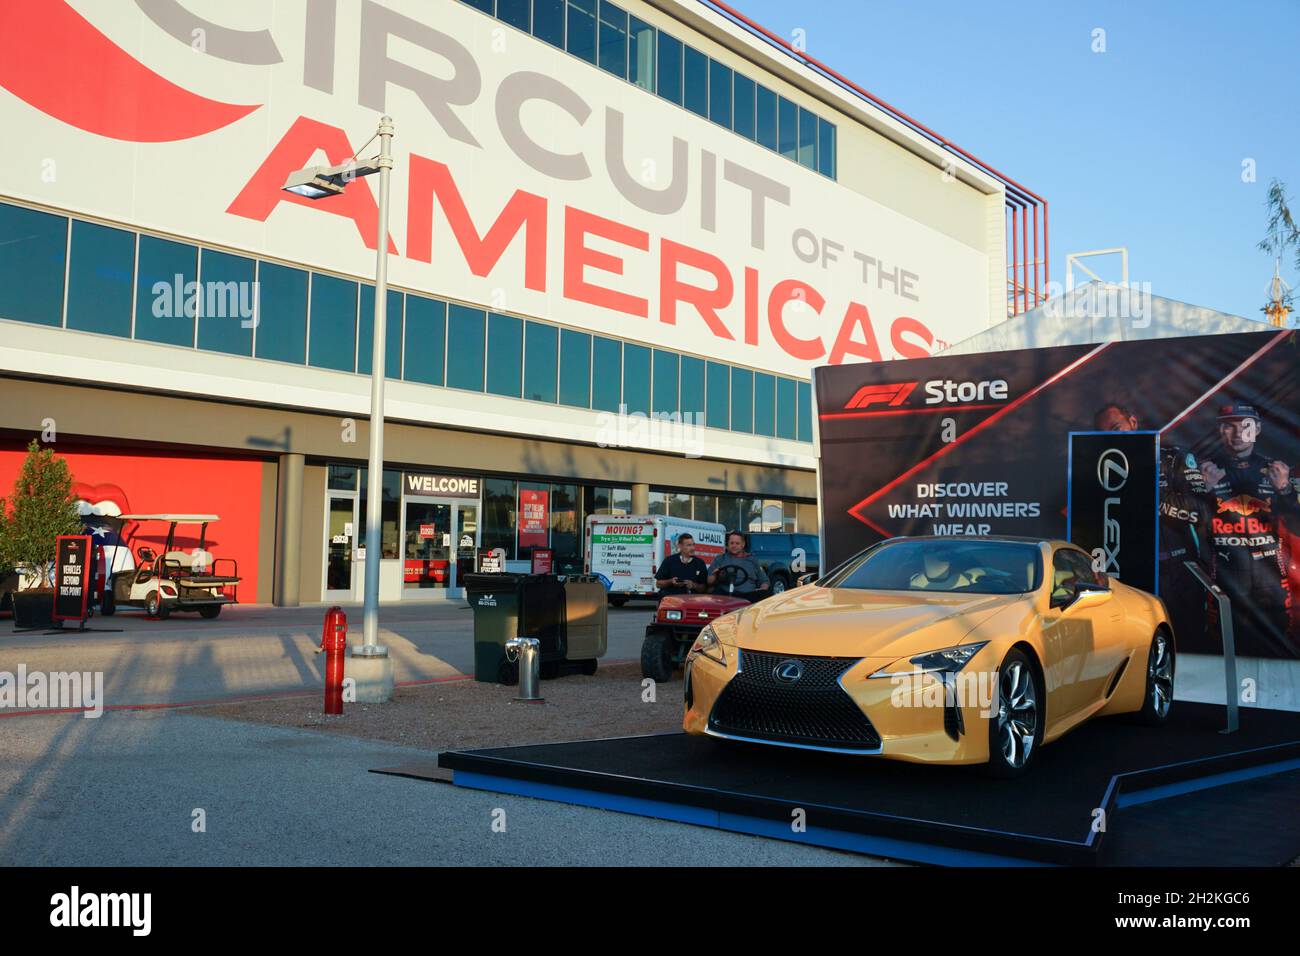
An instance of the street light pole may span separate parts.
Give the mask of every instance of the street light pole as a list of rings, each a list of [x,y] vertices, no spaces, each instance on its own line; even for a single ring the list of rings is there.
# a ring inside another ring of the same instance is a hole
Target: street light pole
[[[366,550],[364,582],[363,644],[352,651],[354,656],[387,657],[387,647],[378,644],[380,567],[382,555],[382,508],[384,445],[384,426],[388,228],[390,179],[393,162],[391,148],[393,125],[392,118],[386,115],[381,118],[378,130],[380,150],[377,162],[379,169],[379,215],[373,332],[369,439]]]

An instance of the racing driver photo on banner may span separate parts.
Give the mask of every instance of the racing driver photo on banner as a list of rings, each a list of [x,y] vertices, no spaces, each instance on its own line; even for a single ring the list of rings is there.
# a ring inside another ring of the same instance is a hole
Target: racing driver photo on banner
[[[1249,657],[1300,657],[1300,493],[1300,471],[1289,463],[1297,458],[1296,435],[1278,427],[1276,434],[1267,433],[1263,414],[1257,405],[1220,396],[1221,401],[1205,403],[1215,414],[1212,432],[1179,426],[1161,435],[1160,488],[1160,589],[1180,634],[1190,647],[1219,642],[1217,602],[1210,600],[1185,565],[1197,561],[1231,600],[1237,654]],[[1094,417],[1094,428],[1104,431],[1137,431],[1144,425],[1129,405],[1116,401],[1101,406]],[[1193,417],[1199,423],[1208,417],[1202,411]]]

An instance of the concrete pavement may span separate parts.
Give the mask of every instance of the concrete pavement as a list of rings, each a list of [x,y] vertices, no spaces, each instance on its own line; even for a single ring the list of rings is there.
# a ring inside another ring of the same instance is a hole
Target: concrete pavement
[[[15,672],[21,663],[30,671],[103,671],[107,706],[180,703],[317,688],[323,685],[323,658],[316,655],[326,606],[279,608],[263,605],[240,605],[224,609],[219,619],[208,621],[191,614],[177,614],[164,621],[147,619],[140,611],[124,610],[109,618],[95,616],[88,625],[101,631],[47,635],[40,632],[12,633],[10,621],[0,619],[0,671]],[[473,613],[463,602],[446,602],[386,605],[381,608],[381,642],[389,646],[398,682],[438,679],[473,672]],[[653,606],[646,604],[610,610],[608,660],[639,659],[640,643]],[[351,631],[360,633],[361,607],[346,607]]]
[[[89,719],[65,714],[6,719],[0,739],[0,866],[263,865],[663,865],[668,866],[873,865],[882,861],[822,849],[621,814],[369,773],[370,769],[430,756],[424,751],[352,738],[210,718],[179,711],[130,711]],[[195,832],[196,811],[202,811],[206,832]],[[505,833],[492,829],[504,810]]]

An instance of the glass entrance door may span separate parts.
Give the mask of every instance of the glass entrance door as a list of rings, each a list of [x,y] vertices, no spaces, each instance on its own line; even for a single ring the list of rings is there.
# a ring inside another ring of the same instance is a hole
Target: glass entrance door
[[[478,543],[479,503],[473,502],[407,496],[404,501],[403,536],[404,571],[403,592],[405,596],[460,596],[460,579],[474,568],[474,556]]]
[[[331,495],[328,500],[328,506],[325,529],[325,550],[326,560],[324,594],[326,598],[353,598],[355,584],[356,510],[356,499],[352,497]]]
[[[455,544],[452,507],[449,503],[408,498],[405,505],[404,548],[404,591],[452,588],[454,578],[453,557]]]
[[[477,559],[479,543],[479,501],[457,503],[457,544],[456,579],[458,588],[463,587],[462,581],[465,574],[477,571]]]

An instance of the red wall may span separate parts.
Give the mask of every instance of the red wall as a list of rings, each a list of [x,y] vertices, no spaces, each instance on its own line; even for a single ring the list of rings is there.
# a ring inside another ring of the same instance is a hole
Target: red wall
[[[262,465],[258,459],[209,458],[179,455],[129,453],[55,447],[56,452],[67,461],[74,479],[73,494],[90,502],[113,501],[123,513],[203,513],[220,515],[221,520],[209,525],[206,547],[216,558],[235,558],[242,581],[239,587],[240,600],[251,604],[257,597]],[[0,448],[0,497],[10,497],[26,450],[7,445]],[[159,551],[169,527],[163,522],[147,522],[128,535],[133,545],[147,544]],[[198,545],[199,526],[184,525],[177,528],[176,548],[189,551]]]

